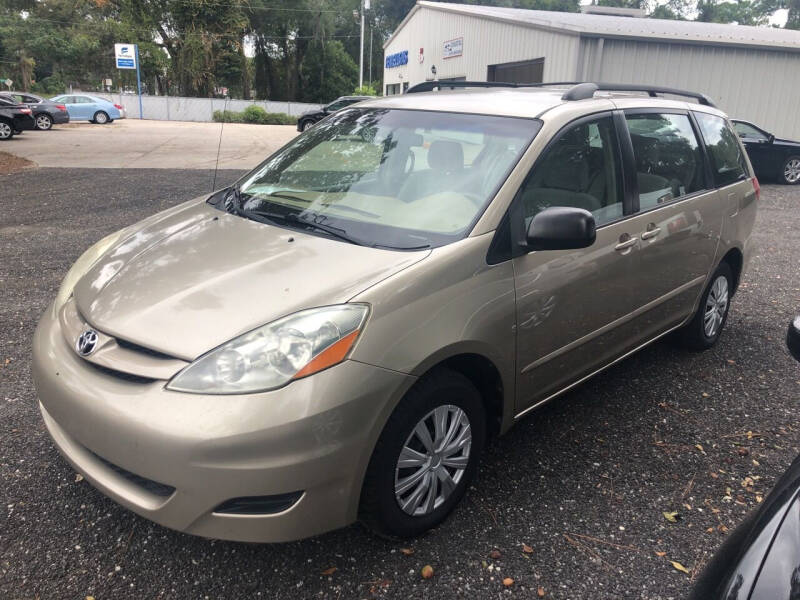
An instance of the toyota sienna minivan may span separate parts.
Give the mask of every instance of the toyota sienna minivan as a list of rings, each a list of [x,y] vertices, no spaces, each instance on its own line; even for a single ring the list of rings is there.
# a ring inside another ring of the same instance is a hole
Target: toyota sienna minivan
[[[440,523],[462,498],[474,475],[484,445],[534,409],[668,333],[694,351],[713,347],[723,331],[731,302],[750,256],[759,185],[729,120],[706,96],[677,90],[583,83],[540,87],[463,83],[436,92],[434,81],[397,96],[360,103],[335,114],[293,140],[229,188],[183,203],[102,239],[75,262],[35,332],[32,368],[44,422],[58,449],[89,482],[122,505],[157,523],[199,536],[275,543],[314,535],[361,520],[383,535],[414,536]]]

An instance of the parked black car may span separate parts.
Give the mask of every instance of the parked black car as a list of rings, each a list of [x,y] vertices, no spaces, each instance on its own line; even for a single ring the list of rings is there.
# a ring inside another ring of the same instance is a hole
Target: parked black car
[[[47,99],[29,93],[27,92],[0,92],[0,97],[6,98],[18,104],[24,104],[32,109],[32,113],[36,124],[36,129],[43,130],[48,130],[52,128],[53,124],[63,124],[69,122],[69,114],[65,105],[57,103]]]
[[[4,98],[0,97],[0,140],[6,140],[11,139],[14,135],[26,130],[35,129],[35,123],[31,109],[25,105],[16,103]]]
[[[330,114],[355,103],[356,103],[374,98],[371,96],[343,96],[330,103],[319,110],[311,111],[304,113],[298,117],[297,126],[297,130],[301,132],[324,118]]]
[[[764,501],[758,511],[752,514],[738,527],[730,535],[707,565],[691,594],[690,600],[797,600],[800,596],[800,455],[793,462]],[[796,360],[800,361],[800,315],[790,325],[787,337],[787,346]]]
[[[745,146],[756,174],[759,179],[771,180],[786,184],[800,184],[800,142],[778,138],[753,124],[742,120],[733,120],[734,127]]]

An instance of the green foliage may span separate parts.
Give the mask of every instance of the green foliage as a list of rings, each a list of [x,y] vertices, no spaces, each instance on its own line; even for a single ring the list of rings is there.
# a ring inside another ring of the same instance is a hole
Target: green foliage
[[[360,87],[356,87],[352,93],[352,95],[361,96],[378,96],[379,94],[375,87],[366,84]]]
[[[215,122],[238,123],[265,124],[274,125],[296,125],[297,121],[296,117],[283,113],[270,113],[260,106],[256,105],[252,105],[247,107],[244,111],[238,112],[226,110],[222,111],[218,110],[214,111],[213,118]]]

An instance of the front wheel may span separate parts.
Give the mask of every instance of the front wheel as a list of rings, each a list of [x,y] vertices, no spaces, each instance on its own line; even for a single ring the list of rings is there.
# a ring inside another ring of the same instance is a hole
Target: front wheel
[[[414,537],[441,523],[460,501],[474,476],[485,441],[486,419],[480,394],[468,379],[459,373],[448,370],[439,370],[425,377],[412,388],[391,415],[377,443],[369,464],[362,489],[360,511],[362,521],[379,534],[403,538]]]
[[[10,124],[4,121],[0,121],[0,140],[8,140],[12,138],[14,133],[13,129]]]
[[[731,296],[734,284],[733,273],[727,262],[722,262],[712,276],[708,285],[701,298],[697,311],[691,321],[679,331],[681,341],[684,346],[690,349],[699,351],[709,349],[717,343],[728,317]]]
[[[301,130],[301,132],[304,132],[310,128],[313,123],[309,121],[303,121],[300,126]]]
[[[779,178],[781,183],[791,185],[795,185],[800,183],[800,156],[795,155],[787,158],[783,163]]]
[[[109,122],[109,118],[108,114],[102,111],[99,111],[94,114],[92,121],[97,124],[105,124]]]
[[[36,128],[40,130],[46,131],[51,129],[53,124],[52,120],[50,116],[46,114],[40,114],[36,116]]]

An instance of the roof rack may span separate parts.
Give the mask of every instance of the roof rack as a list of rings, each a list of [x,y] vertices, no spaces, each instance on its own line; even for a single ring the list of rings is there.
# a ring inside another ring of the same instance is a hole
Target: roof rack
[[[695,99],[700,104],[712,107],[717,105],[705,94],[667,87],[632,84],[621,84],[582,82],[513,83],[507,82],[439,81],[427,81],[409,88],[405,93],[415,93],[431,91],[435,89],[476,88],[490,88],[494,87],[511,88],[547,87],[571,86],[563,95],[562,99],[566,101],[574,101],[592,98],[596,91],[644,92],[652,97],[656,97],[660,94],[666,94],[686,97]]]

